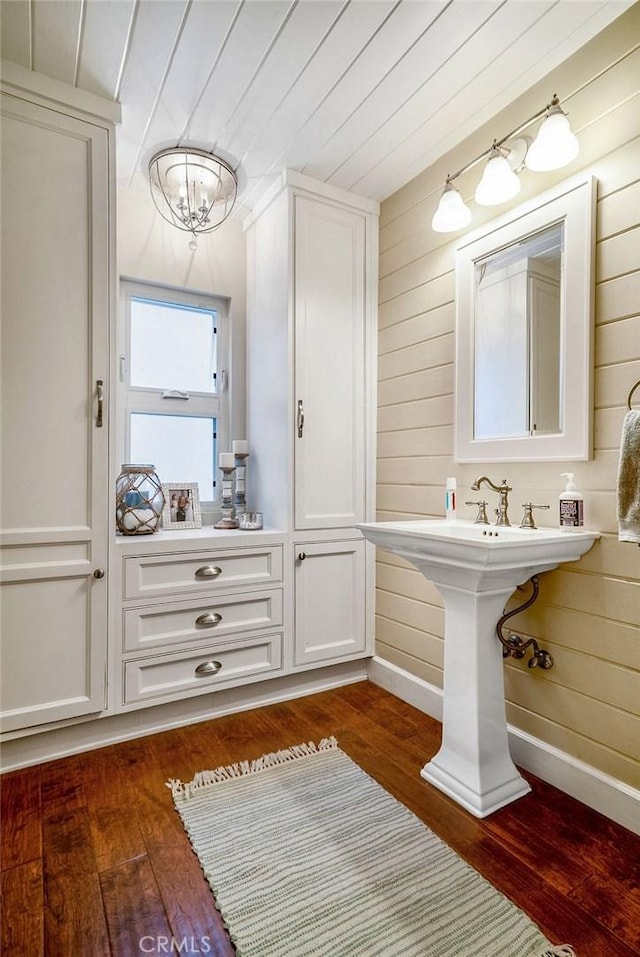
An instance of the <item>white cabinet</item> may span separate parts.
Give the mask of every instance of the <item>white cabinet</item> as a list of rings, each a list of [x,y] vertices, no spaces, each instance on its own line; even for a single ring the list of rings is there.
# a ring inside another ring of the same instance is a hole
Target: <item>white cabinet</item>
[[[109,494],[107,394],[109,379],[109,321],[112,298],[110,210],[112,205],[113,127],[108,120],[79,113],[61,103],[49,104],[3,78],[2,107],[2,503],[2,684],[3,730],[9,732],[65,718],[98,712],[105,707],[107,619],[107,531]]]
[[[294,664],[299,665],[321,662],[364,654],[366,650],[365,627],[365,541],[302,543],[296,546],[295,569],[295,615]]]
[[[288,529],[294,536],[296,554],[304,551],[308,559],[294,562],[294,668],[340,661],[343,657],[371,654],[372,641],[373,551],[362,539],[355,523],[374,519],[375,408],[376,354],[377,204],[288,170],[246,222],[248,301],[247,331],[248,433],[251,448],[250,495],[274,525]]]
[[[366,214],[296,195],[294,199],[294,271],[295,356],[294,367],[296,422],[294,504],[294,525],[296,529],[347,527],[365,519],[365,450],[365,284]]]
[[[202,531],[198,542],[183,541],[182,545],[171,547],[171,533],[167,533],[166,551],[158,550],[162,540],[154,535],[152,541],[121,541],[114,550],[122,564],[121,643],[118,710],[125,711],[250,683],[284,673],[283,543],[271,541],[262,545],[257,539],[250,547],[204,540]]]

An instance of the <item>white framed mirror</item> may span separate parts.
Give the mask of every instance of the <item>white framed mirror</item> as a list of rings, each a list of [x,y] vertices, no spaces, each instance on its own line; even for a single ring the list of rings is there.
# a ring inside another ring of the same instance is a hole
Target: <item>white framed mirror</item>
[[[456,334],[455,457],[458,462],[585,460],[592,456],[593,326],[596,180],[592,176],[571,179],[460,240],[456,250]]]

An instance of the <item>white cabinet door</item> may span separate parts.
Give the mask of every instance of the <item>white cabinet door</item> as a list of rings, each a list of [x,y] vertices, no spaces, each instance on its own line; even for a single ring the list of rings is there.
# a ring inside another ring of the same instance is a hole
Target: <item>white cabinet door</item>
[[[295,569],[295,645],[294,656],[296,665],[320,662],[329,663],[347,656],[361,655],[366,649],[365,622],[365,542],[356,540],[341,542],[298,544],[296,548]]]
[[[109,490],[106,388],[108,383],[109,277],[109,129],[10,95],[2,95],[2,486],[0,507],[2,534],[2,697],[5,731],[102,710],[105,696],[107,605],[107,577],[93,577],[106,567]],[[100,405],[98,381],[103,382],[102,425],[99,421]]]
[[[301,196],[295,196],[294,310],[295,314],[295,411],[296,415],[294,508],[296,529],[348,527],[365,519],[365,455],[364,451],[365,405],[364,371],[365,353],[365,256],[366,214]]]

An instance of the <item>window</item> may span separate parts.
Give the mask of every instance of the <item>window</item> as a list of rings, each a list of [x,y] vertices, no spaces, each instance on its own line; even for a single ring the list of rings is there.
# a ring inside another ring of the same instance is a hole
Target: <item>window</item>
[[[223,298],[155,285],[122,280],[121,284],[123,341],[126,345],[121,356],[120,377],[125,392],[124,461],[153,464],[162,482],[198,482],[201,503],[216,503],[216,472],[217,448],[227,448],[228,414],[226,375],[228,367],[228,301]]]

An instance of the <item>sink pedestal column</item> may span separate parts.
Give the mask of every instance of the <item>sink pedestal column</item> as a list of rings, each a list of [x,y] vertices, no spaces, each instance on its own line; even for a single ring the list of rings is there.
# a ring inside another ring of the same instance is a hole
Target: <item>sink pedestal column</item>
[[[496,635],[496,625],[515,586],[479,591],[439,583],[431,567],[428,574],[437,586],[445,602],[443,733],[441,750],[421,771],[422,777],[458,802],[477,817],[484,817],[529,792],[531,787],[519,773],[510,757],[505,712],[502,646]]]

